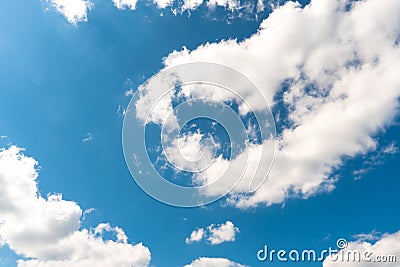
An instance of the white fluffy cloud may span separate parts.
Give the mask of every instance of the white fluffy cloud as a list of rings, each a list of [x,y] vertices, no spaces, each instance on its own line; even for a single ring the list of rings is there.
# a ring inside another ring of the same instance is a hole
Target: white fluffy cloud
[[[338,259],[334,258],[327,257],[323,263],[323,267],[334,267],[338,266],[349,267],[379,267],[383,266],[392,267],[399,267],[400,265],[399,261],[400,257],[400,232],[385,235],[374,244],[361,240],[349,243],[348,247],[339,252]],[[351,258],[351,261],[347,261],[347,255],[352,251],[359,251],[361,256],[359,261],[353,262],[353,258]],[[341,253],[344,253],[344,257],[345,261],[342,261]],[[396,258],[389,259],[390,256],[395,256]],[[393,259],[398,260],[395,263]]]
[[[0,155],[0,245],[7,245],[16,253],[24,258],[18,261],[18,267],[45,267],[49,266],[70,267],[102,266],[106,267],[137,266],[148,266],[150,259],[150,250],[140,243],[135,245],[128,243],[127,238],[123,230],[117,227],[112,227],[107,223],[98,225],[95,229],[81,229],[81,222],[82,210],[76,202],[63,200],[60,194],[50,194],[45,198],[40,195],[37,185],[38,174],[36,168],[37,163],[33,158],[23,155],[20,149],[14,146],[7,149],[1,149]],[[115,235],[115,240],[104,240],[103,235],[106,231]]]
[[[238,1],[232,0],[209,0],[207,3],[208,6],[212,8],[216,8],[214,7],[219,6],[225,7],[231,10],[237,9],[238,8],[240,4]]]
[[[121,10],[128,9],[126,8],[133,10],[136,8],[137,0],[112,0],[115,6],[116,7]]]
[[[73,23],[71,24],[76,24],[81,21],[87,21],[87,15],[90,9],[92,8],[93,4],[91,1],[87,0],[51,0],[52,4],[54,5],[58,12],[59,12],[64,15],[68,22]]]
[[[195,9],[203,3],[203,0],[185,0],[183,1],[182,10],[193,10]]]
[[[252,17],[263,11],[265,5],[262,0],[258,0],[257,5],[250,1],[241,5],[239,1],[233,0],[186,0],[180,1],[174,3],[174,0],[151,0],[159,9],[167,10],[169,9],[175,15],[182,14],[186,11],[192,11],[196,9],[200,6],[207,6],[211,12],[213,10],[217,7],[221,7],[225,8],[227,12],[231,14],[231,18],[235,12],[235,17]],[[52,3],[56,8],[58,12],[65,16],[67,21],[75,25],[79,22],[86,22],[88,13],[94,5],[93,1],[89,0],[45,0]],[[115,7],[120,10],[130,9],[131,10],[135,10],[138,2],[138,0],[112,0]]]
[[[236,233],[239,232],[239,228],[235,227],[233,223],[231,221],[227,221],[226,223],[218,225],[210,225],[207,229],[210,233],[208,238],[207,238],[210,243],[214,245],[224,243],[222,242],[234,241]]]
[[[343,157],[353,157],[370,152],[378,146],[373,136],[392,123],[393,119],[398,112],[398,98],[400,94],[400,76],[396,73],[400,66],[400,51],[399,47],[400,25],[400,2],[396,0],[374,0],[354,1],[349,7],[347,1],[339,0],[315,0],[303,8],[293,2],[289,2],[273,11],[267,19],[263,21],[257,33],[241,42],[231,40],[205,44],[192,51],[186,49],[175,51],[165,58],[164,62],[167,67],[189,62],[206,61],[224,64],[239,70],[255,82],[272,105],[285,105],[289,112],[288,118],[292,125],[282,131],[274,165],[266,183],[254,194],[245,194],[247,187],[249,181],[245,176],[241,183],[231,193],[230,202],[239,207],[247,207],[265,204],[281,203],[288,197],[297,196],[306,198],[318,192],[334,190],[336,178],[331,176],[332,171],[343,165]],[[211,169],[219,170],[229,164],[229,168],[235,169],[235,164],[243,165],[239,156],[230,163],[223,160],[215,160]],[[139,111],[148,109],[147,103],[155,103],[150,94],[145,94],[137,107]],[[256,93],[245,89],[240,93],[257,108]],[[212,171],[208,175],[205,171],[194,178],[205,183],[214,178]],[[289,85],[280,102],[275,102],[277,94],[282,88],[283,81]],[[210,195],[225,191],[223,182],[220,189],[215,187],[204,193]],[[213,100],[217,102],[219,95],[215,93]],[[263,108],[263,102],[259,101],[259,109]]]
[[[191,235],[186,239],[186,243],[189,244],[194,242],[198,242],[205,239],[212,245],[216,245],[220,244],[224,242],[228,242],[235,241],[235,237],[239,230],[231,221],[225,221],[227,222],[218,225],[212,224],[205,228],[206,229],[202,228],[192,231]]]
[[[215,151],[213,146],[209,144],[209,145],[202,144],[202,142],[204,135],[198,132],[181,135],[182,136],[172,140],[168,140],[171,139],[167,134],[162,137],[167,141],[163,147],[164,148],[164,152],[169,161],[174,164],[175,168],[182,170],[194,171],[201,170],[207,167],[214,158]]]
[[[157,7],[162,8],[166,8],[172,5],[173,4],[173,0],[153,0],[154,2],[157,6]]]
[[[185,241],[186,241],[187,244],[190,244],[194,242],[198,242],[202,240],[205,234],[205,232],[203,228],[198,229],[193,231],[192,232],[189,237],[187,237]]]
[[[202,257],[200,258],[195,260],[191,263],[187,265],[183,266],[186,267],[246,267],[246,266],[232,261],[228,259],[224,258],[212,258]]]

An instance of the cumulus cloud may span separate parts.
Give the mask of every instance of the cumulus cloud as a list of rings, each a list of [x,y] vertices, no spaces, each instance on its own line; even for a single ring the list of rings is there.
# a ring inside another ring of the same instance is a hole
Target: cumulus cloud
[[[175,139],[170,138],[168,135],[164,135],[163,137],[165,141],[164,146],[164,153],[170,162],[174,163],[176,169],[192,171],[200,170],[206,168],[209,163],[213,160],[215,153],[214,147],[210,144],[204,144],[203,140],[204,134],[197,132],[192,133],[184,134],[182,136]]]
[[[381,266],[396,267],[400,266],[398,262],[396,262],[400,257],[400,231],[392,234],[386,234],[379,240],[373,244],[362,239],[349,243],[347,247],[342,250],[335,256],[326,258],[323,263],[323,267],[334,267],[338,266],[349,267],[379,267]],[[351,261],[347,261],[347,255],[352,254],[352,251],[356,251],[360,252],[360,261],[357,257],[355,263],[350,257]],[[343,257],[344,261],[342,261],[342,252],[345,256]]]
[[[92,2],[88,0],[51,0],[51,2],[57,10],[59,12],[63,15],[64,15],[68,22],[69,22],[75,25],[79,22],[83,21],[87,21],[87,15],[90,10],[93,6]]]
[[[231,221],[226,221],[225,223],[219,224],[212,224],[205,228],[202,228],[192,231],[191,235],[186,239],[186,244],[190,244],[194,242],[198,242],[205,239],[212,245],[216,245],[220,244],[224,242],[230,242],[235,241],[235,237],[239,230]]]
[[[282,203],[286,198],[295,196],[305,198],[320,192],[334,190],[337,177],[332,177],[332,172],[343,165],[343,158],[359,156],[375,150],[378,146],[374,136],[393,122],[394,117],[398,114],[398,99],[400,95],[400,78],[396,71],[400,66],[399,38],[400,34],[400,2],[395,0],[368,0],[351,2],[340,0],[321,0],[313,1],[303,8],[297,3],[289,2],[273,11],[261,24],[257,33],[241,42],[234,40],[226,40],[216,43],[207,43],[191,51],[185,48],[173,52],[164,59],[165,66],[169,67],[183,63],[203,61],[225,64],[242,72],[258,85],[274,109],[279,110],[286,109],[289,115],[278,113],[276,117],[285,116],[276,122],[281,129],[274,165],[266,182],[255,194],[245,194],[252,175],[244,176],[241,183],[231,192],[229,203],[243,208],[264,204]],[[239,155],[230,162],[222,159],[214,161],[210,168],[216,170],[227,167],[233,169],[242,163]],[[244,89],[239,93],[248,101],[252,102],[255,109],[265,108],[263,101],[257,98],[256,92]],[[145,115],[150,103],[154,103],[151,91],[143,94],[138,102],[137,109]],[[193,179],[207,183],[214,178],[215,172],[197,174]],[[220,183],[218,188],[214,186],[203,194],[211,195],[226,191],[226,183]],[[213,101],[226,101],[226,95],[213,94]],[[171,101],[163,101],[164,111],[171,112]],[[186,94],[197,95],[194,88]]]
[[[78,204],[72,201],[64,200],[60,194],[50,194],[46,197],[42,197],[37,186],[38,173],[36,169],[37,163],[33,158],[25,156],[18,147],[13,146],[0,151],[0,207],[0,245],[6,245],[17,254],[24,258],[17,261],[18,267],[33,267],[62,266],[75,267],[98,266],[112,267],[129,266],[148,266],[150,259],[150,250],[141,244],[130,244],[123,230],[118,227],[112,227],[107,223],[100,224],[93,229],[81,229],[81,222],[82,210]],[[106,232],[114,235],[115,239],[109,240],[103,239]]]
[[[246,266],[232,261],[228,259],[224,258],[214,258],[200,257],[189,264],[184,266],[185,267],[246,267]]]
[[[205,232],[203,228],[198,229],[193,231],[192,232],[189,237],[187,237],[185,241],[188,244],[192,244],[190,243],[201,241],[203,238],[205,234]]]
[[[222,242],[234,241],[236,233],[239,232],[239,228],[235,227],[233,223],[231,221],[227,221],[225,224],[215,225],[210,225],[207,229],[210,233],[207,239],[210,243],[214,245],[224,243]]]

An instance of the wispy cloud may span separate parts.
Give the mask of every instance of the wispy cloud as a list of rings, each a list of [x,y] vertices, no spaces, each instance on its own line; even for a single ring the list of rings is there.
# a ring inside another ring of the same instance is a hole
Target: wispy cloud
[[[82,140],[83,143],[90,142],[92,142],[94,140],[94,136],[90,133],[88,132],[84,138]]]
[[[358,241],[375,241],[380,239],[381,237],[382,239],[382,233],[379,232],[374,229],[369,233],[364,233],[353,235],[353,239],[354,238]]]
[[[375,169],[376,167],[381,165],[385,163],[385,161],[397,154],[399,150],[396,142],[392,141],[391,143],[376,150],[368,154],[363,157],[363,167],[359,169],[353,171],[354,180],[358,180],[362,179],[362,177]]]
[[[82,219],[83,221],[86,220],[87,216],[96,210],[93,208],[89,208],[85,210],[84,210],[82,215]]]
[[[120,117],[124,117],[126,113],[126,109],[124,108],[120,105],[119,104],[116,112],[116,114]]]
[[[134,90],[132,89],[128,89],[130,90],[125,91],[125,96],[129,97],[130,96],[134,95]]]

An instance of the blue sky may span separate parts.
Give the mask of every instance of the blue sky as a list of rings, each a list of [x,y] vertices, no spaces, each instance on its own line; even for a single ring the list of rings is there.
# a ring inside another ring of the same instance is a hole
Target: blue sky
[[[141,190],[132,178],[125,162],[121,140],[123,112],[132,97],[125,92],[136,88],[170,63],[162,63],[174,50],[181,51],[184,45],[191,52],[192,58],[183,60],[208,61],[206,43],[217,44],[230,53],[220,40],[235,39],[239,42],[251,38],[271,11],[268,7],[256,16],[252,12],[242,19],[238,15],[241,11],[232,12],[220,6],[212,12],[204,5],[190,12],[174,15],[167,6],[164,10],[149,2],[139,2],[134,10],[119,10],[109,1],[95,1],[85,20],[72,24],[48,1],[16,1],[0,2],[0,90],[1,94],[0,123],[1,147],[7,148],[13,145],[27,149],[22,153],[39,161],[39,176],[37,185],[42,196],[52,193],[62,193],[63,199],[77,202],[82,210],[95,209],[82,219],[81,229],[91,229],[100,223],[108,222],[123,229],[132,244],[141,243],[151,251],[150,266],[184,266],[201,257],[225,258],[247,266],[322,266],[322,263],[300,263],[260,262],[255,255],[265,244],[276,249],[311,249],[320,250],[335,246],[339,237],[358,244],[357,234],[377,232],[380,240],[384,233],[393,234],[400,230],[400,216],[398,190],[400,183],[398,176],[400,160],[397,152],[399,133],[398,105],[377,119],[376,128],[364,134],[376,144],[350,152],[337,152],[331,161],[340,160],[340,164],[332,163],[327,179],[334,179],[334,189],[321,189],[326,181],[320,183],[315,192],[286,192],[290,196],[277,200],[266,198],[247,207],[227,204],[228,196],[204,207],[190,208],[171,207],[154,199]],[[235,240],[213,245],[204,240],[188,244],[184,241],[194,230],[214,224],[218,225],[231,221],[239,230],[235,235]],[[17,266],[16,260],[37,258],[9,243],[0,230],[0,236],[7,241],[0,249],[0,266]],[[284,129],[292,129],[282,117],[299,108],[299,102],[287,103],[277,101],[272,109],[277,121],[278,134],[282,134]],[[255,63],[256,71],[247,73],[245,68],[240,71],[253,78],[264,73]],[[398,93],[398,74],[388,74],[390,82]],[[222,57],[215,60],[229,66],[236,59],[234,55],[224,63]],[[276,21],[285,22],[283,14],[274,11]],[[308,118],[299,113],[298,125],[303,125]],[[335,142],[335,136],[327,135],[323,143]],[[347,127],[333,121],[339,117],[331,116],[333,127]],[[253,64],[239,60],[232,67]],[[348,128],[349,132],[365,131],[361,127]],[[302,80],[296,86],[305,86],[310,81]],[[365,172],[359,177],[353,172],[361,169]],[[353,143],[339,140],[345,146],[352,147]],[[384,3],[399,8],[393,0]],[[382,95],[390,85],[382,84]],[[393,57],[398,55],[398,48],[393,47]],[[263,55],[263,48],[261,44],[256,51]],[[392,93],[396,104],[400,95]],[[400,36],[398,24],[393,31]],[[323,92],[323,82],[316,78]],[[335,0],[322,0],[327,5]],[[278,91],[286,90],[281,79],[282,85]],[[289,52],[280,56],[294,56]],[[386,63],[394,69],[399,66]],[[297,80],[288,74],[287,79]],[[311,105],[317,111],[321,109]]]

